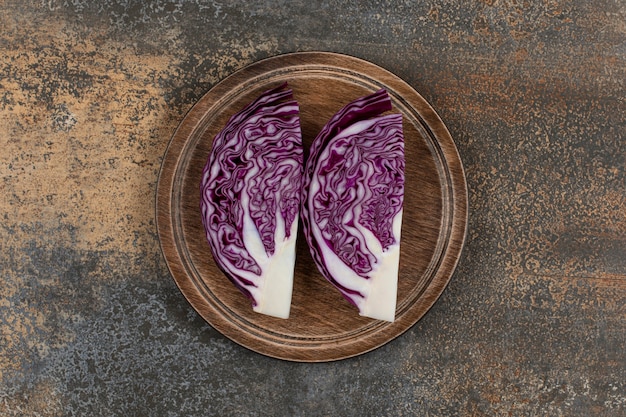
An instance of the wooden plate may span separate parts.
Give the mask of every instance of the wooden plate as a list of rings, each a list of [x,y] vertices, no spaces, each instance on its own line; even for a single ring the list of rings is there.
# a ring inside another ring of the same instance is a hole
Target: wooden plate
[[[213,87],[188,113],[173,136],[164,157],[158,183],[156,215],[161,246],[173,278],[188,301],[209,324],[236,343],[262,354],[287,360],[306,362],[331,361],[355,356],[376,348],[394,339],[415,324],[435,302],[446,286],[457,264],[465,237],[467,224],[467,190],[461,161],[448,131],[431,106],[410,86],[388,71],[361,59],[332,53],[308,52],[282,55],[257,62],[231,75]],[[305,155],[310,143],[329,118],[348,102],[384,87],[389,92],[396,112],[404,114],[406,180],[396,321],[392,323],[360,317],[357,312],[317,271],[304,239],[300,236],[297,248],[296,270],[290,319],[283,320],[254,313],[248,301],[229,281],[215,265],[205,238],[199,208],[201,172],[210,152],[213,136],[223,128],[228,118],[258,96],[262,92],[287,80],[300,106]]]

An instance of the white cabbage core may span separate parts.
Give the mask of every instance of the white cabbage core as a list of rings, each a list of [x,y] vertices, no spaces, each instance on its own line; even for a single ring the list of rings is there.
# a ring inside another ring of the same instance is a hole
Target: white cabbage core
[[[392,226],[395,243],[383,251],[380,241],[366,228],[357,221],[361,212],[360,207],[355,207],[355,227],[364,237],[367,248],[377,258],[372,270],[368,274],[368,278],[359,275],[339,258],[326,244],[319,227],[313,222],[311,229],[314,237],[318,244],[324,261],[329,272],[336,281],[342,286],[360,292],[364,297],[350,296],[358,308],[361,316],[393,322],[395,319],[400,251],[400,239],[402,219],[402,209],[395,215]],[[318,192],[320,185],[315,174],[310,185],[310,196],[314,196]]]
[[[260,276],[248,271],[240,271],[241,276],[255,283],[256,287],[246,286],[254,298],[257,304],[252,308],[256,312],[285,319],[289,317],[292,294],[296,249],[297,230],[299,217],[295,218],[291,226],[290,237],[286,238],[285,222],[278,209],[276,215],[276,227],[274,235],[275,249],[273,256],[267,255],[259,233],[249,213],[249,197],[245,191],[240,199],[244,212],[243,227],[242,234],[245,248],[259,266],[262,272]],[[247,175],[245,181],[258,172],[258,168],[253,168]]]

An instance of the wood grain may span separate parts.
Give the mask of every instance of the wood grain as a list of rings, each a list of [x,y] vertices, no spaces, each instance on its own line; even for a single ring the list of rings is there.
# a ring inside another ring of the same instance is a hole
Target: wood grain
[[[184,119],[173,136],[164,157],[157,190],[157,219],[160,242],[170,271],[181,291],[194,308],[209,324],[236,343],[262,354],[281,359],[306,362],[332,361],[362,354],[391,341],[415,324],[435,302],[446,286],[455,268],[463,246],[467,225],[467,191],[463,169],[455,146],[445,126],[433,109],[413,88],[391,73],[373,64],[353,57],[331,53],[309,52],[282,55],[257,62],[233,74],[216,85],[198,101]],[[215,265],[206,242],[199,212],[199,181],[215,135],[225,124],[228,118],[264,91],[286,80],[301,108],[301,123],[305,152],[318,132],[332,115],[351,100],[385,87],[392,98],[394,111],[404,114],[406,165],[406,181],[396,322],[391,323],[360,317],[357,312],[318,272],[303,238],[298,241],[295,279],[290,319],[283,320],[254,313],[247,299],[241,295]]]

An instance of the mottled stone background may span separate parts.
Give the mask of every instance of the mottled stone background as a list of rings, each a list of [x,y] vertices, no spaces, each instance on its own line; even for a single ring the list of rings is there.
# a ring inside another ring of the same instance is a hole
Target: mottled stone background
[[[46,0],[36,1],[0,0],[0,337],[0,416],[626,416],[626,3],[622,1],[496,0],[356,1]],[[349,360],[324,364],[297,364],[266,358],[233,344],[200,319],[175,287],[161,254],[154,219],[155,184],[166,144],[187,111],[212,85],[235,70],[264,57],[299,50],[326,50],[359,56],[391,70],[415,87],[437,110],[449,128],[465,165],[470,197],[469,231],[465,251],[450,285],[434,308],[406,334],[374,352]]]

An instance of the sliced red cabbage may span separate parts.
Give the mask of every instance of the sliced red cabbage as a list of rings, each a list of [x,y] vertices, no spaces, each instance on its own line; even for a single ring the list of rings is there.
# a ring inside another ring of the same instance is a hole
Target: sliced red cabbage
[[[358,308],[360,315],[393,322],[395,318],[400,239],[404,191],[404,143],[401,114],[380,115],[391,109],[391,101],[385,89],[351,102],[333,116],[314,140],[306,164],[303,182],[302,222],[305,236],[315,262],[323,276],[335,286],[347,300]]]
[[[285,84],[265,92],[238,113],[231,117],[224,128],[214,139],[211,152],[203,172],[201,183],[201,204],[202,220],[214,259],[219,267],[240,291],[252,301],[253,311],[286,319],[290,310],[295,258],[295,251],[299,214],[303,160],[303,153],[298,104],[292,98],[292,92]]]

